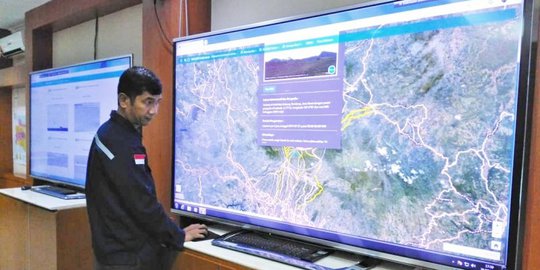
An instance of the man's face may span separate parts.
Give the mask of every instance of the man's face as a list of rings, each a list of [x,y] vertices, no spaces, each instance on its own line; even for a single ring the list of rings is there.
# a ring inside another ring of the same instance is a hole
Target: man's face
[[[144,91],[141,95],[137,96],[133,102],[124,94],[120,98],[120,105],[124,110],[126,115],[124,116],[137,128],[139,128],[147,125],[153,118],[158,113],[159,105],[162,99],[162,95],[152,95],[148,92]]]

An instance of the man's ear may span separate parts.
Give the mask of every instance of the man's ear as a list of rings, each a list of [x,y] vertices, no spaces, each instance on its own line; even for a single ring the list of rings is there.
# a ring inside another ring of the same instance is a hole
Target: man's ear
[[[130,102],[130,98],[124,93],[119,93],[118,96],[118,102],[120,107],[125,109],[126,108],[128,107],[128,102]]]

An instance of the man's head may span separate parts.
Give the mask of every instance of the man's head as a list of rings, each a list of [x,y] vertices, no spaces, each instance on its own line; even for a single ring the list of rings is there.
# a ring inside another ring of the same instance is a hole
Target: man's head
[[[162,98],[162,86],[160,80],[153,72],[146,68],[137,66],[128,69],[120,76],[118,87],[118,113],[128,120],[137,128],[139,128],[148,124],[158,112],[159,104]]]

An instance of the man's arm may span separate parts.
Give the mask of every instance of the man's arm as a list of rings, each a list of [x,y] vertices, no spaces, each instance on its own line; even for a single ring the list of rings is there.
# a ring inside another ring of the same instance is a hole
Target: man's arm
[[[144,162],[136,161],[136,155],[147,155],[143,147],[124,150],[118,147],[122,145],[117,145],[110,148],[112,153],[114,153],[114,158],[104,162],[105,166],[105,171],[110,175],[111,183],[118,197],[130,218],[136,222],[138,228],[144,231],[161,244],[163,244],[177,249],[181,249],[186,238],[185,232],[177,226],[177,224],[168,218],[168,216],[159,202],[155,194],[153,180],[152,176],[146,166],[147,159],[145,157]]]

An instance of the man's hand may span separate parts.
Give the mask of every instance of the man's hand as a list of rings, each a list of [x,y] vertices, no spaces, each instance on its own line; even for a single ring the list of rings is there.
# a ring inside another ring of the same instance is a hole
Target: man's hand
[[[207,226],[203,224],[192,224],[185,228],[184,227],[185,237],[185,242],[188,242],[194,240],[194,239],[203,238],[208,234]]]

